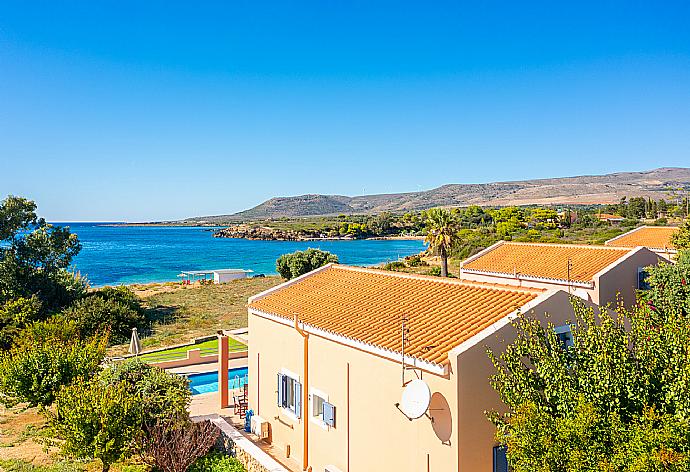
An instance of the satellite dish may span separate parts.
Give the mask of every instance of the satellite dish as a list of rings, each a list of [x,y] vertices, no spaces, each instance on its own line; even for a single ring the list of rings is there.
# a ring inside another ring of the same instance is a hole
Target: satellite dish
[[[431,392],[429,387],[422,379],[415,379],[408,383],[404,389],[402,394],[402,398],[399,406],[402,412],[410,419],[417,419],[424,415],[428,409],[431,398]]]

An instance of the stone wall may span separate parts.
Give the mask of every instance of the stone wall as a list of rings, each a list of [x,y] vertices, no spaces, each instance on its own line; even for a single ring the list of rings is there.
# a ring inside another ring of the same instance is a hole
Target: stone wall
[[[248,472],[288,472],[288,470],[244,436],[235,428],[228,423],[221,417],[217,414],[194,417],[193,421],[200,421],[209,420],[220,429],[221,435],[215,447],[237,458],[245,467]]]

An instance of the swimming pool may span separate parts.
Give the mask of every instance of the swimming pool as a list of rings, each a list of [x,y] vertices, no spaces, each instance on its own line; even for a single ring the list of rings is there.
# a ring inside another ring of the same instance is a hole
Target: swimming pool
[[[188,376],[190,383],[189,387],[193,395],[218,391],[218,374],[216,370],[211,372],[198,374],[192,374]],[[248,380],[248,368],[242,368],[228,369],[229,388],[230,390],[244,386]]]

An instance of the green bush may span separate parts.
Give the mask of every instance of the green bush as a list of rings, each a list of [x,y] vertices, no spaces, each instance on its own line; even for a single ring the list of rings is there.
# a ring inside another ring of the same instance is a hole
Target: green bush
[[[293,253],[281,255],[276,262],[276,270],[282,277],[288,280],[300,276],[325,265],[329,263],[338,263],[338,256],[325,251],[310,248],[304,251],[297,251]]]
[[[181,418],[187,418],[187,408],[191,400],[191,394],[188,379],[179,375],[171,374],[157,367],[149,365],[138,359],[131,359],[110,366],[101,372],[98,377],[99,381],[105,385],[122,386],[131,395],[137,398],[141,407],[142,423],[146,425],[152,425],[158,421],[169,421]]]
[[[0,355],[0,402],[9,405],[25,402],[32,406],[40,405],[47,406],[53,402],[58,391],[63,387],[70,384],[76,379],[88,379],[96,373],[105,355],[107,336],[88,340],[73,339],[56,341],[55,337],[48,335],[42,340],[39,335],[40,328],[31,328],[35,331],[20,337],[25,341],[15,345],[8,351]],[[46,332],[55,333],[61,324],[49,328],[45,328]],[[46,326],[52,322],[45,322],[39,326]]]
[[[215,451],[205,456],[200,459],[189,468],[189,472],[246,472],[245,468],[237,459]]]
[[[61,344],[68,344],[78,339],[81,339],[81,335],[75,320],[69,320],[60,315],[56,315],[46,320],[35,322],[30,324],[23,329],[15,339],[16,344],[48,343],[51,342]]]
[[[405,263],[402,261],[394,261],[384,264],[383,268],[384,270],[395,271],[403,269],[407,268],[406,267]]]
[[[14,339],[25,325],[40,318],[41,304],[37,297],[33,296],[29,298],[21,297],[17,299],[9,300],[0,306],[0,349],[8,349],[12,344]]]
[[[131,455],[135,436],[141,432],[141,406],[139,398],[127,392],[124,384],[106,385],[97,381],[77,382],[62,389],[56,397],[54,414],[50,414],[51,430],[55,437],[61,440],[60,447],[63,455],[79,459],[100,459],[102,463],[102,471],[107,472],[112,464]]]
[[[125,286],[121,285],[116,287],[105,287],[91,293],[90,296],[101,298],[106,301],[113,301],[125,306],[134,311],[140,314],[144,313],[140,300],[132,290]]]
[[[405,263],[411,267],[416,267],[427,266],[429,265],[425,260],[424,261],[420,255],[413,255],[405,257]]]
[[[134,309],[127,301],[122,302],[116,297],[103,297],[96,293],[78,301],[62,312],[63,316],[76,322],[83,337],[91,336],[99,332],[109,331],[113,343],[120,343],[127,342],[130,338],[132,328],[136,327],[141,328],[146,321],[141,311]]]

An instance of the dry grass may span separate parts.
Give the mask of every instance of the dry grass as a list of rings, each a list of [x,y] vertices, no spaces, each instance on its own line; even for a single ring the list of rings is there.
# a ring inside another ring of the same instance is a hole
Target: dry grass
[[[212,335],[219,329],[233,329],[247,326],[247,298],[283,282],[279,276],[270,277],[241,279],[218,285],[199,285],[187,286],[172,283],[131,286],[135,293],[142,298],[153,321],[150,328],[150,333],[141,339],[144,350],[183,343],[199,337]],[[111,347],[111,354],[124,354],[127,350],[127,344]]]

